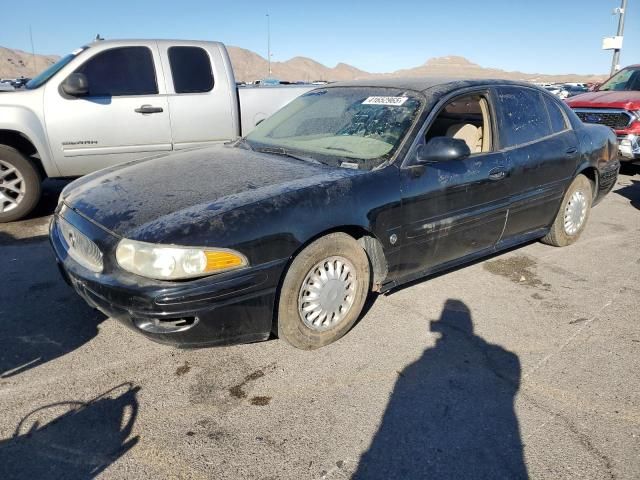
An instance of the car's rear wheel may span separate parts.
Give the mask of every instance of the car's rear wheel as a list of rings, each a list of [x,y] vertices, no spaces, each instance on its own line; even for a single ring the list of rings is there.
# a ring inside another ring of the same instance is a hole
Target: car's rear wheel
[[[0,145],[0,223],[17,220],[27,215],[35,207],[39,200],[41,192],[41,181],[40,176],[31,162],[15,149],[4,145]]]
[[[360,315],[370,289],[370,271],[368,258],[362,247],[349,235],[342,233],[333,233],[320,238],[309,245],[297,255],[287,271],[281,289],[278,311],[277,328],[278,336],[295,347],[308,350],[318,348],[334,342],[348,332]]]
[[[592,185],[588,178],[583,175],[578,175],[573,181],[564,196],[559,210],[555,219],[549,231],[542,241],[547,244],[560,247],[567,246],[577,241],[586,226],[590,212],[593,196]]]

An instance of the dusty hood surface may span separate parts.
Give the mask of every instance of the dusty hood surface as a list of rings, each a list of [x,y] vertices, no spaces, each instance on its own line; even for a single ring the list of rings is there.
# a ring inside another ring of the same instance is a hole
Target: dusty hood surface
[[[209,148],[167,155],[163,157],[135,162],[89,175],[71,183],[63,193],[63,198],[66,205],[115,233],[125,237],[134,230],[148,223],[184,210],[195,211],[202,210],[221,213],[296,189],[357,174],[357,171],[329,167],[270,154],[264,154],[238,148],[218,146]]]

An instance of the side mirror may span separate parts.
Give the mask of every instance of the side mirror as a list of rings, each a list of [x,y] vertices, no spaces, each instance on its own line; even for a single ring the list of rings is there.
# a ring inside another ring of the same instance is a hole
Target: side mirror
[[[461,160],[468,157],[471,153],[467,144],[462,140],[456,139],[449,137],[432,137],[426,144],[419,147],[417,153],[417,164],[427,164],[457,160]]]
[[[82,73],[76,73],[71,74],[65,79],[61,85],[63,92],[71,96],[81,96],[89,94],[89,86],[87,77]]]

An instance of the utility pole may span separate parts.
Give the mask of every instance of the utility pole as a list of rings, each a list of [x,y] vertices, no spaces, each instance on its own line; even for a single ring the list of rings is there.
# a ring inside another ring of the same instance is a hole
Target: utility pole
[[[30,24],[29,27],[29,31],[31,47],[32,55],[33,75],[37,75],[37,70],[35,60],[35,53],[33,39],[32,32],[32,28]]]
[[[622,41],[623,34],[624,30],[624,24],[627,4],[627,0],[622,0],[621,7],[614,10],[614,14],[618,13],[619,17],[617,33],[617,37],[620,37],[620,42]],[[614,49],[612,64],[611,69],[611,75],[615,74],[620,68],[619,63],[621,48],[622,44],[620,43],[620,47]]]
[[[269,13],[266,14],[267,20],[267,30],[268,52],[268,75],[269,79],[272,76],[271,61],[270,38],[270,17]]]

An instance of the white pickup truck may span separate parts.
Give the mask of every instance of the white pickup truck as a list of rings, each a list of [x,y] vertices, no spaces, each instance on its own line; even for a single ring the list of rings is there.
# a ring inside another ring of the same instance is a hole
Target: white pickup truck
[[[155,154],[232,140],[246,134],[259,122],[298,96],[314,88],[310,86],[237,87],[227,50],[222,43],[199,41],[151,40],[100,40],[79,49],[64,57],[29,82],[24,90],[0,93],[0,223],[16,220],[28,214],[39,200],[42,179],[49,177],[76,177],[118,163]]]

